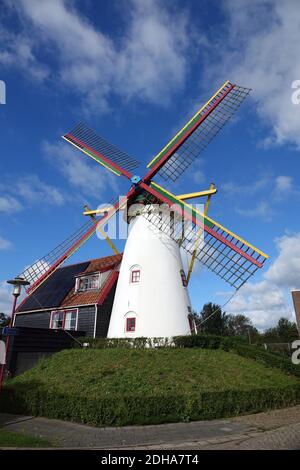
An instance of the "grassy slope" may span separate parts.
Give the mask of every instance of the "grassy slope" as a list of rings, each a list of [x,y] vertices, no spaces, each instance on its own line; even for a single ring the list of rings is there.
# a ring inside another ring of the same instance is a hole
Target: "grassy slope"
[[[300,383],[298,379],[286,375],[277,369],[270,369],[252,360],[219,350],[180,349],[176,350],[143,350],[105,349],[103,350],[74,350],[64,351],[41,362],[38,366],[13,380],[14,383],[22,383],[31,381],[38,382],[65,393],[78,393],[82,396],[94,397],[111,394],[142,394],[156,392],[189,392],[236,390],[248,390],[254,388],[260,388],[291,385]]]
[[[23,447],[32,448],[41,447],[45,448],[46,447],[51,447],[50,443],[41,439],[26,435],[19,434],[14,432],[7,431],[4,429],[0,429],[0,447],[18,447],[16,448]]]

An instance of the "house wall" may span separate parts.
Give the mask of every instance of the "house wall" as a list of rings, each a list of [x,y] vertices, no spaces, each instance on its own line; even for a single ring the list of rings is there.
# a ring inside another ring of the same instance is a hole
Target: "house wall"
[[[59,351],[73,347],[74,343],[73,337],[79,337],[84,335],[84,332],[77,331],[72,333],[72,337],[61,330],[52,330],[44,328],[36,328],[18,327],[18,335],[9,337],[11,341],[7,361],[7,366],[10,376],[15,376],[35,366],[42,358],[47,357]]]
[[[23,314],[16,314],[15,326],[23,327],[38,328],[49,329],[50,325],[51,310],[47,311],[41,312],[27,312]],[[94,336],[95,319],[95,315],[96,309],[95,305],[88,305],[90,306],[79,307],[78,312],[78,317],[77,330],[86,332],[87,336]]]
[[[79,308],[77,330],[84,331],[86,332],[86,336],[92,337],[94,336],[95,318],[96,309],[95,305],[91,305],[89,306],[81,307]]]
[[[116,288],[117,282],[114,287],[111,290],[109,294],[106,299],[102,305],[97,307],[98,311],[97,315],[96,332],[96,337],[107,337],[107,333],[108,331],[111,314]]]
[[[49,329],[51,311],[49,310],[50,311],[39,312],[33,313],[35,312],[27,312],[23,314],[17,314],[15,318],[15,326],[24,327]]]

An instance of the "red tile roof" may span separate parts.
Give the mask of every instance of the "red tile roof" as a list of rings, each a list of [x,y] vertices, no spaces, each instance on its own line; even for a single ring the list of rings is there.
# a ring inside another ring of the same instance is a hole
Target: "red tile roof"
[[[121,262],[122,258],[122,254],[116,254],[118,255],[114,255],[96,259],[91,260],[88,266],[82,274],[86,274],[96,272],[103,272],[111,268],[115,267]]]
[[[77,305],[85,305],[98,303],[98,301],[106,285],[110,280],[110,274],[100,288],[94,290],[82,292],[75,292],[75,278],[73,288],[71,289],[62,302],[60,306],[65,307],[69,307]],[[116,268],[120,263],[122,258],[122,254],[117,254],[119,255],[115,255],[97,259],[91,260],[87,268],[80,275],[80,276],[96,272],[104,272]]]

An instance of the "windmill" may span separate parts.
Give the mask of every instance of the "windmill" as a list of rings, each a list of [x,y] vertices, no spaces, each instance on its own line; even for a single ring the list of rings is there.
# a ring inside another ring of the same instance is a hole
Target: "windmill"
[[[126,196],[120,198],[106,209],[98,210],[85,209],[84,214],[90,216],[87,223],[55,249],[21,274],[31,284],[27,293],[32,293],[98,230],[102,230],[103,226],[119,211],[126,207],[126,219],[129,225],[129,233],[124,250],[108,333],[108,337],[134,337],[138,336],[157,337],[187,334],[195,330],[191,314],[191,304],[187,288],[196,259],[237,290],[263,265],[268,256],[208,216],[207,211],[210,199],[217,189],[213,185],[206,191],[176,196],[155,182],[153,178],[160,177],[166,181],[176,181],[194,161],[238,109],[251,90],[226,81],[207,102],[148,164],[146,174],[142,177],[135,173],[140,163],[105,140],[82,122],[62,137],[68,142],[118,176],[123,176],[129,180],[130,187]],[[196,197],[207,197],[205,208],[202,213],[187,202]],[[191,259],[187,277],[184,270],[180,253],[181,248],[190,253]]]

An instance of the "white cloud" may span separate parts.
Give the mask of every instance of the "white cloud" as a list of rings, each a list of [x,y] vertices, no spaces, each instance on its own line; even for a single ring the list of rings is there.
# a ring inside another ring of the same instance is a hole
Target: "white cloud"
[[[293,183],[292,185],[293,178],[288,176],[278,176],[275,181],[276,185],[275,190],[278,191],[288,191],[292,190]]]
[[[10,241],[5,239],[0,236],[0,251],[3,250],[3,251],[6,250],[10,250],[12,247],[13,246],[11,242]]]
[[[108,107],[108,99],[111,94],[118,94],[125,99],[135,98],[161,105],[168,103],[173,93],[185,83],[188,67],[188,63],[186,53],[191,44],[191,34],[186,15],[168,7],[162,0],[129,0],[124,8],[124,28],[122,36],[114,39],[97,27],[75,8],[74,3],[66,0],[20,0],[20,2],[5,2],[9,9],[19,13],[24,30],[19,36],[14,36],[9,42],[2,45],[2,52],[4,63],[10,66],[19,56],[19,47],[28,48],[23,53],[27,59],[19,64],[26,72],[28,68],[35,70],[38,63],[43,67],[38,60],[38,52],[41,47],[46,47],[48,52],[53,53],[54,63],[50,77],[58,80],[69,88],[81,95],[88,104],[95,109],[105,111]],[[31,43],[26,34],[26,30],[31,32]],[[44,78],[48,76],[45,69]],[[8,47],[13,43],[14,47]]]
[[[235,314],[242,313],[248,316],[259,329],[265,329],[275,325],[280,317],[286,317],[295,322],[295,315],[291,300],[291,290],[296,289],[300,289],[300,233],[290,235],[286,235],[276,240],[276,244],[278,251],[278,255],[274,260],[263,276],[263,280],[258,282],[249,282],[242,288],[228,305],[227,312]]]
[[[276,244],[279,254],[270,267],[264,276],[267,281],[275,284],[281,288],[295,289],[300,288],[300,233],[293,235],[286,235],[276,240]]]
[[[52,144],[48,142],[44,142],[42,148],[47,158],[67,179],[71,185],[81,190],[84,195],[100,198],[109,187],[118,192],[117,177],[108,170],[101,167],[96,172],[95,165],[89,162],[90,158],[83,155],[71,147],[63,143],[56,144]]]
[[[26,72],[27,78],[34,79],[38,81],[42,81],[46,79],[49,73],[48,68],[45,64],[40,64],[34,54],[34,41],[25,34],[15,34],[7,30],[0,23],[0,62],[3,67],[11,67],[20,69]]]
[[[29,175],[20,178],[16,181],[14,190],[19,197],[31,204],[39,203],[44,204],[58,205],[59,206],[64,203],[64,197],[59,189],[42,181],[37,175]]]
[[[206,70],[207,76],[213,79],[213,77],[225,76],[242,85],[250,87],[254,90],[252,95],[257,105],[257,112],[267,126],[271,127],[272,132],[267,140],[267,144],[282,144],[288,142],[300,147],[300,105],[292,104],[292,82],[300,77],[300,64],[297,54],[300,37],[300,4],[298,0],[283,1],[279,0],[226,0],[223,4],[226,17],[225,36],[222,36],[222,42],[221,53],[218,63],[208,64]],[[218,48],[216,42],[213,47]]]
[[[40,179],[38,175],[33,174],[31,175],[27,175],[14,178],[13,183],[11,182],[9,178],[3,181],[0,186],[0,190],[3,194],[0,198],[0,212],[11,214],[24,209],[28,205],[30,206],[38,204],[43,205],[52,205],[61,206],[65,201],[65,197],[61,191],[56,187],[48,184]]]
[[[262,191],[266,191],[269,185],[274,183],[270,175],[261,175],[258,179],[254,181],[249,184],[242,185],[238,182],[231,182],[233,181],[225,182],[220,188],[224,194],[224,195],[228,196],[232,196],[236,197],[236,194],[249,196],[249,193],[256,194]]]
[[[16,212],[22,209],[22,205],[21,204],[16,198],[9,196],[0,196],[0,212],[8,213],[12,214],[10,213]]]
[[[246,209],[236,208],[236,212],[240,215],[244,217],[251,218],[260,218],[268,222],[272,220],[274,213],[273,209],[267,201],[260,201],[254,208]]]
[[[276,213],[281,209],[280,203],[286,203],[287,199],[293,197],[294,199],[300,197],[300,189],[295,185],[292,177],[285,175],[279,175],[275,177],[270,174],[266,174],[249,184],[241,185],[239,182],[235,183],[233,181],[225,182],[220,188],[225,197],[234,197],[243,207],[236,206],[235,211],[244,217],[254,218],[258,217],[267,222],[271,221]],[[248,207],[249,203],[252,201],[253,197],[249,199],[249,194],[256,197],[258,201],[254,207]],[[241,204],[241,198],[243,198],[245,204]],[[239,198],[235,198],[238,194]]]

